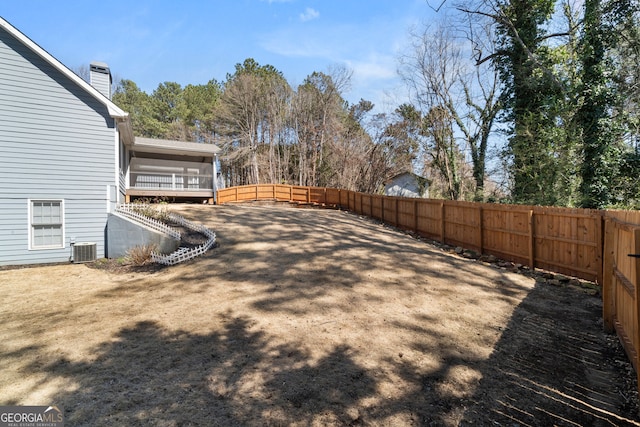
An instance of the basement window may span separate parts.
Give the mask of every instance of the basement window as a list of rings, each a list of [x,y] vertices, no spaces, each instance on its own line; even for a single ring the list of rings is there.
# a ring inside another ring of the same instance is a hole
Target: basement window
[[[49,249],[64,248],[64,205],[63,200],[29,200],[29,249]]]

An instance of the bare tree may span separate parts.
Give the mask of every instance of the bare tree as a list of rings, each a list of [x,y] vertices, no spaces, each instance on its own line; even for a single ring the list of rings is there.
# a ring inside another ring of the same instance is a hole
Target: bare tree
[[[316,72],[307,77],[302,85],[298,89],[293,111],[294,117],[294,128],[298,145],[299,181],[299,185],[322,185],[326,178],[321,176],[325,158],[326,142],[330,139],[340,135],[345,113],[342,92],[349,84],[351,74],[347,69],[338,67],[331,69],[331,74]]]
[[[241,64],[237,64],[235,73],[228,76],[223,93],[215,110],[215,117],[219,127],[217,132],[225,137],[226,141],[222,146],[225,157],[224,168],[231,179],[230,184],[257,184],[263,181],[278,182],[283,179],[284,171],[289,167],[282,164],[280,150],[286,130],[287,117],[291,94],[291,89],[282,74],[271,65],[261,66],[254,60],[249,58]]]
[[[446,184],[448,196],[456,198],[461,196],[461,163],[466,160],[457,153],[465,149],[469,150],[475,186],[473,199],[480,200],[484,199],[484,184],[486,176],[486,158],[489,138],[500,106],[498,99],[498,82],[496,73],[487,66],[483,67],[476,66],[472,61],[473,47],[471,38],[457,37],[449,25],[440,24],[434,28],[427,27],[420,33],[411,33],[412,43],[410,52],[400,59],[400,73],[410,90],[412,100],[425,119],[423,131],[425,148]],[[468,31],[477,31],[472,26]]]
[[[224,92],[216,111],[216,116],[220,126],[220,133],[226,138],[226,142],[222,144],[223,153],[225,157],[225,167],[234,169],[231,173],[233,180],[232,185],[251,184],[259,184],[258,149],[258,135],[261,119],[261,107],[262,101],[259,93],[256,89],[259,83],[258,77],[248,73],[237,76],[225,86]]]
[[[271,76],[262,81],[262,92],[264,112],[263,120],[260,126],[260,136],[261,146],[265,148],[259,153],[260,157],[259,162],[262,170],[261,177],[264,181],[272,183],[285,182],[289,179],[288,174],[290,154],[289,146],[287,142],[288,126],[291,110],[292,90],[285,80],[279,76]]]
[[[364,166],[360,186],[360,191],[372,193],[376,193],[382,189],[385,182],[394,176],[404,172],[413,171],[413,163],[417,156],[418,145],[415,135],[411,130],[413,125],[402,112],[403,107],[399,107],[393,114],[384,113],[374,115],[367,128],[367,133],[371,135],[373,142],[368,154],[368,160]]]
[[[349,107],[342,119],[342,125],[336,138],[331,138],[327,144],[327,154],[324,161],[326,168],[324,176],[324,185],[358,191],[362,191],[366,166],[370,160],[373,144],[370,136],[363,127],[363,120],[366,114],[373,109],[373,105],[370,101],[361,100],[360,102]]]

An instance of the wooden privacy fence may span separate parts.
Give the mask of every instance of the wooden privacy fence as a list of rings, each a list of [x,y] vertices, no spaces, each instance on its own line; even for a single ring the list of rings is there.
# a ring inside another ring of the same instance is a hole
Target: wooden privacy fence
[[[382,196],[328,188],[265,184],[236,187],[219,190],[217,196],[218,203],[258,200],[276,200],[337,206],[359,214],[368,216],[445,244],[462,247],[534,268],[539,268],[594,281],[602,282],[602,215],[600,211],[529,206],[491,204]]]
[[[640,212],[614,211],[606,211],[604,252],[603,311],[604,328],[609,332],[616,331],[636,371],[640,392],[640,220]]]
[[[218,190],[218,204],[264,199],[337,206],[390,224],[443,243],[462,247],[517,263],[597,282],[602,286],[604,326],[608,331],[616,331],[640,379],[640,211],[610,211],[515,205],[502,205],[440,200],[393,197],[359,193],[340,189],[281,185],[253,185]]]

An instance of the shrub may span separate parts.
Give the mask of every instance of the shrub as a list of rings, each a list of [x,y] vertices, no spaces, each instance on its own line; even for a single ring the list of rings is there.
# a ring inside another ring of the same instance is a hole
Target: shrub
[[[169,217],[169,213],[167,203],[158,199],[150,199],[145,198],[136,200],[133,204],[133,210],[137,213],[144,216],[163,222],[168,222]]]
[[[151,256],[152,252],[156,249],[156,245],[142,245],[131,248],[127,252],[127,256],[132,264],[136,266],[142,266],[147,264],[151,262]]]

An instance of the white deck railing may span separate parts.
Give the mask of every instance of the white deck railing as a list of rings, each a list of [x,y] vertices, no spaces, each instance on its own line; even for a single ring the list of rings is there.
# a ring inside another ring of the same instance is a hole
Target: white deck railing
[[[131,179],[130,188],[152,190],[192,191],[212,191],[212,175],[196,174],[162,173],[153,173],[131,172]]]

